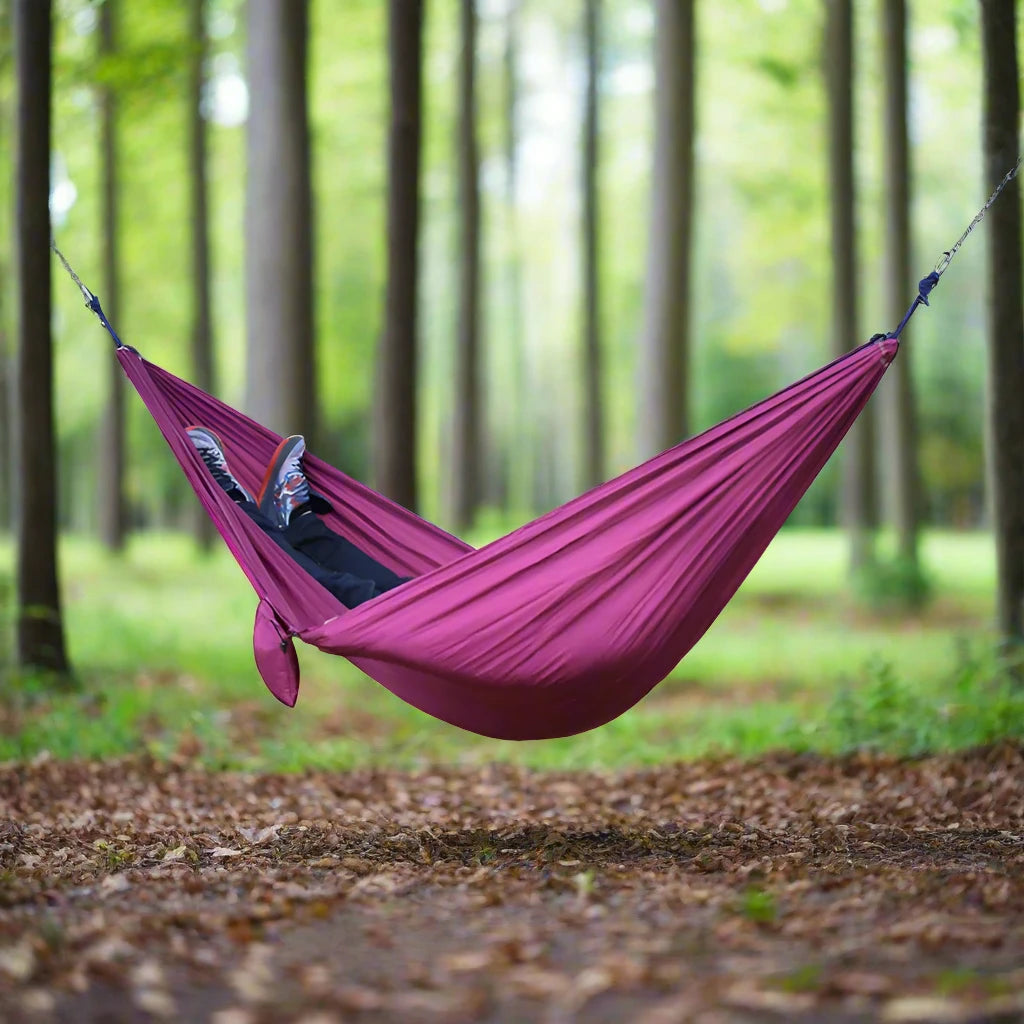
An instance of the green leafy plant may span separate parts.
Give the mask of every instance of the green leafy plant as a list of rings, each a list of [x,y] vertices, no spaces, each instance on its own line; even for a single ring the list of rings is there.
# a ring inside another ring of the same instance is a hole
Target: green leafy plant
[[[774,895],[771,891],[755,886],[751,886],[744,891],[739,900],[738,911],[743,917],[757,924],[772,924],[778,919],[779,909]]]
[[[866,678],[857,685],[847,682],[836,696],[825,718],[828,737],[823,746],[843,752],[866,748],[910,755],[984,744],[1024,735],[1024,691],[1016,684],[1017,662],[985,648],[976,649],[961,640],[952,671],[933,689],[922,689],[901,680],[891,664],[877,659],[868,665]]]

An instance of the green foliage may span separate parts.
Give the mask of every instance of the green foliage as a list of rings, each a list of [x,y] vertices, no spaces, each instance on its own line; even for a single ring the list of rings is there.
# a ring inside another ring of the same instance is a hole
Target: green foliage
[[[28,759],[46,750],[56,757],[106,757],[146,750],[155,757],[194,756],[211,768],[349,770],[371,764],[410,767],[439,762],[473,764],[497,759],[550,768],[640,765],[715,753],[749,755],[777,748],[839,752],[867,747],[900,753],[968,746],[1021,735],[1024,693],[1011,687],[1008,666],[983,653],[991,643],[984,624],[991,618],[992,554],[987,537],[928,536],[922,550],[941,597],[927,613],[869,618],[839,597],[845,576],[844,542],[836,531],[786,531],[776,540],[730,606],[677,670],[637,707],[601,729],[554,741],[513,744],[476,737],[439,723],[400,701],[343,660],[302,648],[303,687],[297,709],[286,711],[263,689],[251,655],[252,591],[229,555],[220,547],[209,557],[199,556],[185,537],[164,534],[134,539],[123,558],[112,559],[96,545],[70,540],[62,547],[69,646],[84,683],[81,692],[55,692],[33,676],[5,684],[0,699],[0,759]],[[948,637],[951,615],[973,639],[951,652]],[[511,526],[496,520],[472,540],[482,544]],[[10,549],[0,545],[0,578]]]
[[[856,572],[853,581],[853,592],[856,598],[868,608],[881,613],[917,610],[923,608],[934,594],[931,582],[918,561],[899,556],[876,559]]]
[[[696,349],[691,391],[696,424],[705,425],[812,369],[828,352],[828,227],[820,4],[805,0],[773,5],[744,1],[703,7],[698,14],[698,154],[692,323]],[[576,490],[579,378],[578,159],[581,46],[579,10],[543,0],[520,5],[517,162],[520,187],[511,203],[506,181],[505,7],[482,5],[478,57],[484,231],[484,368],[489,446],[518,483],[506,490],[521,508],[541,457],[553,457],[549,501],[569,498]],[[118,328],[126,339],[177,373],[189,376],[190,299],[185,70],[192,48],[185,6],[172,0],[121,2],[117,54],[98,58],[95,2],[63,0],[56,5],[55,166],[77,188],[77,199],[56,231],[85,280],[101,293],[96,86],[109,85],[118,93],[123,276]],[[343,19],[330,4],[311,5],[309,82],[316,228],[315,293],[319,396],[331,448],[362,476],[368,463],[375,343],[380,331],[385,252],[386,6],[374,0],[346,0]],[[609,469],[616,472],[634,463],[636,337],[642,317],[651,147],[651,8],[637,0],[618,0],[605,5],[601,85],[601,276]],[[440,506],[449,418],[456,260],[454,148],[458,6],[451,0],[431,4],[425,27],[423,163],[421,480],[427,514]],[[915,231],[919,253],[942,252],[974,211],[979,170],[977,11],[963,0],[938,0],[912,17],[915,166]],[[982,250],[971,240],[936,298],[943,315],[918,314],[910,333],[918,379],[923,470],[935,521],[977,523],[981,486]],[[107,399],[108,343],[67,281],[57,278],[55,319],[62,490],[72,495],[62,521],[89,528],[95,492],[95,460],[84,457]],[[217,394],[238,404],[244,383],[244,127],[210,118],[209,137]],[[874,15],[858,8],[858,175],[866,334],[883,327],[880,262],[886,241],[879,193],[883,150],[877,96],[878,31]],[[129,400],[132,507],[143,522],[167,522],[180,480],[138,402]],[[245,64],[245,5],[238,0],[210,0],[210,84],[241,81]],[[798,522],[831,522],[835,513],[835,477],[827,473],[798,512]],[[0,30],[0,107],[10,108],[11,74]],[[5,177],[0,182],[0,229],[13,209]],[[10,230],[0,259],[10,263]]]
[[[746,919],[757,924],[767,925],[775,923],[778,918],[779,910],[775,896],[771,891],[757,886],[750,886],[743,893],[738,902],[737,910]]]
[[[786,992],[798,993],[815,992],[821,987],[823,970],[820,964],[807,963],[799,966],[789,973],[780,977],[776,980],[779,988]]]
[[[829,749],[844,752],[865,749],[882,750],[909,755],[986,744],[1002,739],[1024,736],[1024,690],[1014,681],[1014,666],[988,652],[980,654],[961,643],[955,667],[937,687],[926,690],[906,684],[885,661],[875,661],[869,668],[865,680],[842,687],[826,716],[825,732],[817,737]]]

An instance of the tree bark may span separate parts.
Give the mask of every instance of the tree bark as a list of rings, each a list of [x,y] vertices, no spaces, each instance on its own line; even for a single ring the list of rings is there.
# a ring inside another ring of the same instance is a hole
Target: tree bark
[[[1024,642],[1024,399],[1024,300],[1022,296],[1022,235],[1019,179],[1014,179],[990,210],[987,225],[989,386],[988,390],[989,492],[997,552],[998,630],[1006,643],[1017,646]],[[984,158],[986,189],[991,192],[1017,160],[1020,107],[1018,59],[1016,49],[1016,17],[1014,0],[981,0],[984,77]]]
[[[213,392],[215,386],[214,377],[209,229],[206,119],[203,113],[203,94],[208,47],[205,18],[206,0],[189,0],[189,33],[192,45],[188,67],[189,143],[190,216],[192,249],[191,273],[192,279],[192,372],[195,385],[208,392]],[[211,548],[216,537],[216,531],[210,518],[199,503],[194,503],[192,516],[193,530],[196,541],[205,551]]]
[[[885,305],[888,324],[895,328],[914,294],[911,263],[911,183],[907,122],[907,21],[906,0],[881,0],[884,97],[885,221],[887,226],[885,257]],[[915,568],[918,563],[918,542],[921,514],[920,477],[917,461],[917,437],[915,403],[912,382],[913,345],[904,345],[880,386],[880,406],[885,418],[884,459],[887,472],[887,486],[899,557]]]
[[[12,442],[14,433],[12,419],[12,404],[10,400],[10,393],[13,386],[7,333],[4,327],[0,326],[0,479],[13,480]],[[0,502],[0,531],[7,531],[12,523],[12,504],[13,494],[9,491]],[[0,324],[2,324],[5,313],[3,302],[0,298]],[[0,279],[6,279],[6,267],[0,263]]]
[[[599,158],[599,115],[598,94],[600,70],[600,0],[585,0],[585,43],[587,67],[582,159],[584,299],[583,321],[584,405],[584,483],[586,488],[597,486],[604,478],[604,430],[602,396],[602,365],[599,296],[599,213],[597,181]]]
[[[377,488],[410,510],[417,510],[417,340],[419,192],[422,115],[421,101],[423,9],[422,0],[389,0],[389,68],[391,108],[388,148],[388,243],[384,327],[377,358],[376,428],[374,434],[374,477]]]
[[[844,354],[860,342],[857,305],[858,282],[856,222],[856,194],[854,178],[853,61],[852,0],[827,0],[825,60],[828,103],[829,148],[833,311],[832,334],[835,354]],[[844,442],[840,518],[851,539],[851,571],[856,572],[873,563],[872,500],[874,496],[873,436],[870,409],[866,409]]]
[[[507,334],[512,375],[508,383],[511,390],[510,449],[508,460],[507,506],[517,512],[537,508],[533,484],[536,453],[533,421],[529,409],[530,369],[524,331],[522,238],[517,204],[518,186],[518,104],[521,0],[510,0],[506,12],[506,28],[503,58],[504,80],[504,106],[505,210],[508,241],[506,274],[508,311]]]
[[[655,44],[655,144],[650,229],[647,260],[644,323],[641,339],[641,406],[638,435],[642,458],[663,450],[683,439],[688,428],[688,370],[690,339],[690,281],[692,214],[694,187],[695,88],[694,0],[658,0],[656,7]]]
[[[98,513],[100,536],[106,547],[115,552],[123,550],[128,530],[128,518],[124,487],[125,465],[125,426],[123,373],[117,360],[107,355],[107,399],[102,418],[99,445],[98,485],[99,489]],[[120,323],[120,273],[117,111],[118,105],[114,87],[108,83],[99,87],[101,155],[101,184],[104,309],[111,323]],[[119,0],[108,0],[99,7],[99,54],[101,60],[108,59],[117,51],[117,21],[120,9]]]
[[[7,331],[7,292],[0,287],[0,480],[14,480],[13,451],[14,426],[12,394],[14,362],[10,348],[10,341]],[[9,4],[0,4],[0,75],[6,80],[10,72],[11,30]],[[11,112],[5,99],[0,99],[0,152],[10,152],[10,139],[8,135],[12,121]],[[13,523],[13,488],[8,488],[6,494],[0,501],[0,530],[9,530]],[[5,258],[0,263],[0,281],[9,280],[9,268]]]
[[[51,326],[51,284],[49,199],[51,119],[51,0],[15,0],[13,17],[17,87],[15,183],[16,291],[18,334],[17,388],[17,557],[17,659],[20,667],[70,672],[65,649],[56,556],[56,456],[53,402],[53,368]]]
[[[481,487],[479,308],[480,226],[478,171],[479,165],[476,120],[475,50],[476,42],[476,17],[475,0],[460,0],[461,50],[459,68],[458,178],[460,235],[459,297],[455,368],[454,437],[452,467],[452,517],[455,530],[464,530],[471,525],[478,509]]]
[[[314,448],[316,436],[312,215],[309,138],[306,83],[308,18],[308,0],[249,0],[247,56],[249,69],[250,107],[247,137],[246,242],[247,372],[247,410],[251,416],[283,434],[302,432]]]

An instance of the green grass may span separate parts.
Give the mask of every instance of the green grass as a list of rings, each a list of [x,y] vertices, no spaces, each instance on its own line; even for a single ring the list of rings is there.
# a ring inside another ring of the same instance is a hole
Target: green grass
[[[752,754],[778,747],[831,751],[868,747],[914,753],[1021,734],[1024,700],[1004,681],[990,655],[993,576],[992,541],[983,535],[929,535],[923,552],[936,599],[925,611],[905,616],[873,612],[844,593],[845,545],[836,531],[798,531],[780,535],[730,606],[677,670],[636,708],[602,729],[567,739],[516,744],[479,738],[442,724],[401,702],[345,661],[302,647],[303,687],[296,710],[284,709],[265,691],[253,664],[250,639],[255,600],[243,576],[224,549],[205,559],[180,535],[136,537],[124,557],[111,557],[95,544],[78,539],[65,540],[61,552],[70,653],[83,685],[77,693],[54,693],[40,680],[6,674],[0,711],[0,760],[30,758],[45,750],[57,757],[104,757],[132,751],[198,756],[210,766],[297,770],[309,767],[341,769],[370,764],[402,766],[506,760],[544,767],[620,766],[718,753]],[[0,547],[0,614],[10,620],[10,545]]]

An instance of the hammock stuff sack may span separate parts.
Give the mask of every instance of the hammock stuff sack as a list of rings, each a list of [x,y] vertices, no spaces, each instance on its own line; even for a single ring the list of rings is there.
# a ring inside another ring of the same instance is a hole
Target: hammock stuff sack
[[[204,424],[223,438],[234,473],[255,491],[281,436],[118,343],[117,356],[196,492],[259,597],[254,634],[255,661],[271,693],[291,707],[298,697],[299,669],[292,637],[346,658],[406,702],[457,727],[491,737],[518,740],[567,736],[603,725],[631,707],[664,678],[701,637],[743,581],[860,413],[898,350],[897,338],[875,338],[795,384],[482,548],[476,550],[309,453],[303,463],[311,485],[332,503],[326,525],[411,582],[348,611],[258,528],[216,484],[184,431],[188,424]]]

